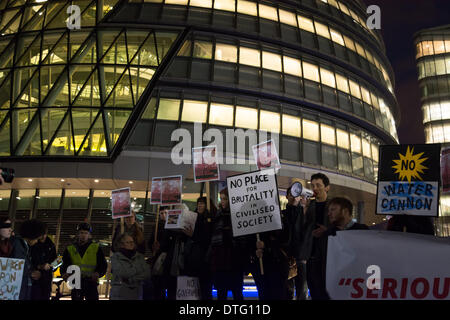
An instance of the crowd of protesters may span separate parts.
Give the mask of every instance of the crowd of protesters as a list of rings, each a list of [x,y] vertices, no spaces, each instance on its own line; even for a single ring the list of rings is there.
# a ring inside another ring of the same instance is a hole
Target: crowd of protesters
[[[227,187],[220,191],[220,202],[217,210],[210,198],[209,211],[206,197],[198,197],[195,210],[197,217],[194,230],[184,228],[182,232],[164,228],[168,207],[160,207],[159,223],[153,235],[145,242],[143,230],[134,213],[115,229],[112,242],[110,300],[176,300],[177,276],[198,277],[201,300],[211,300],[213,286],[217,291],[217,300],[226,300],[230,290],[234,300],[244,300],[242,291],[245,275],[251,274],[255,282],[260,300],[329,300],[325,282],[328,237],[344,230],[369,229],[366,225],[357,223],[353,217],[353,204],[345,197],[328,198],[331,183],[326,175],[319,173],[313,175],[310,181],[315,200],[292,196],[290,188],[286,191],[287,205],[281,213],[282,229],[260,233],[260,239],[255,235],[233,237]],[[52,262],[56,259],[55,245],[47,235],[48,230],[45,224],[35,219],[23,221],[16,236],[11,227],[11,220],[3,217],[0,221],[0,257],[25,259],[20,300],[49,300],[51,295],[53,272]],[[103,252],[98,243],[92,241],[92,227],[87,223],[80,223],[77,228],[77,236],[74,242],[65,249],[60,270],[63,279],[68,280],[71,274],[70,266],[76,265],[80,268],[81,276],[80,286],[71,290],[72,300],[99,300],[98,287],[99,279],[106,274],[108,265]],[[434,234],[433,224],[428,217],[392,217],[387,225],[387,230],[401,231],[407,226],[408,232]],[[151,257],[146,260],[144,256],[147,246],[151,252]]]

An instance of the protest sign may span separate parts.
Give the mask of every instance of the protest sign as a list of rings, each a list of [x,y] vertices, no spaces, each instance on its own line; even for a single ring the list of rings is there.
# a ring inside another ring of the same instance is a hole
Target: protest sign
[[[154,177],[153,179],[152,177],[151,192],[150,204],[161,204],[161,178],[159,177]]]
[[[384,145],[380,146],[380,161],[378,173],[377,198],[377,205],[376,214],[399,215],[438,216],[440,168],[440,144],[429,144],[427,145],[394,145],[390,146]]]
[[[200,300],[201,294],[200,292],[199,279],[195,277],[182,276],[178,276],[177,279],[177,287],[176,300]]]
[[[181,209],[178,209],[174,210],[168,210],[165,224],[165,229],[179,229],[181,228],[180,225],[181,220],[180,217],[182,213],[182,211]]]
[[[182,196],[181,198],[182,190],[182,176],[180,175],[177,176],[162,177],[161,185],[161,190],[162,194],[161,199],[161,205],[174,205],[182,203]]]
[[[190,211],[188,207],[184,203],[181,209],[168,210],[167,217],[165,225],[165,229],[184,230],[190,230],[194,231],[197,217],[197,213]]]
[[[253,153],[258,170],[266,169],[271,168],[275,168],[276,171],[281,167],[277,151],[275,144],[273,140],[271,140],[252,146]]]
[[[19,300],[23,274],[25,261],[24,259],[0,258],[0,266],[1,270],[0,275],[0,300]]]
[[[217,153],[217,146],[209,146],[207,147],[200,147],[192,149],[193,158],[194,174],[194,179],[195,183],[202,182],[211,181],[215,181],[219,180],[219,169]]]
[[[130,188],[128,187],[120,189],[114,190],[113,189],[111,195],[112,199],[112,219],[122,218],[124,217],[131,216],[132,212],[131,213],[130,192]]]
[[[282,228],[277,183],[274,168],[232,176],[227,178],[227,183],[233,231],[233,236],[238,236],[268,231],[277,230]]]
[[[348,230],[337,232],[336,236],[328,236],[328,243],[326,277],[326,283],[327,291],[332,299],[359,300],[373,299],[378,300],[439,300],[450,300],[450,276],[448,270],[450,263],[450,240],[427,235],[389,231],[367,230]]]
[[[442,151],[441,160],[441,173],[442,179],[443,193],[446,194],[450,194],[450,148],[447,148]]]

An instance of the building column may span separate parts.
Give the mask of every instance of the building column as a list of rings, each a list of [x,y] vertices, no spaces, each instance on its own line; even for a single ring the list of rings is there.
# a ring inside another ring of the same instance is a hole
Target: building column
[[[65,190],[63,187],[60,200],[59,211],[59,215],[57,223],[56,233],[55,238],[55,242],[56,252],[58,252],[59,244],[60,240],[61,228],[63,216],[63,212],[65,196]]]

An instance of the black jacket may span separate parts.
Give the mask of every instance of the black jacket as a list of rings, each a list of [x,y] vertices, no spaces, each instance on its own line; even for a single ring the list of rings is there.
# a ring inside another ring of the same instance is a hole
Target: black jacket
[[[97,260],[96,267],[94,271],[99,274],[99,278],[103,277],[106,273],[107,269],[107,262],[100,246],[97,252]],[[63,263],[60,269],[61,275],[65,274],[67,269],[72,263],[70,255],[68,249],[66,248],[63,254]],[[78,242],[74,243],[75,247],[80,255],[82,257],[83,257],[87,249],[92,242],[93,241],[89,241],[83,245],[79,245]]]
[[[328,200],[326,201],[325,206],[323,220],[321,221],[317,221],[316,212],[316,201],[313,199],[308,207],[304,218],[305,220],[302,230],[303,230],[303,240],[301,246],[301,252],[300,256],[301,260],[307,260],[311,257],[313,249],[313,243],[316,242],[318,251],[316,256],[319,258],[326,258],[326,247],[327,237],[322,237],[317,239],[312,236],[312,232],[316,229],[318,224],[324,225],[326,227],[330,226],[329,219],[326,211],[328,204]]]
[[[295,206],[287,205],[285,210],[282,211],[283,223],[283,228],[286,228],[288,239],[288,255],[295,258],[297,260],[301,260],[301,249],[303,241],[304,235],[304,217],[303,208],[301,205]]]
[[[56,249],[54,244],[52,240],[47,236],[46,239],[42,244],[39,240],[31,249],[31,253],[33,265],[33,269],[38,269],[41,273],[41,278],[36,283],[42,283],[46,282],[51,281],[52,277],[52,269],[47,271],[39,269],[38,266],[46,264],[50,264],[57,258]]]
[[[11,237],[11,241],[13,245],[13,250],[10,258],[21,259],[25,260],[22,280],[21,289],[19,297],[19,300],[31,300],[31,289],[32,283],[31,274],[34,269],[33,266],[31,254],[31,250],[28,244],[24,239],[19,236]]]

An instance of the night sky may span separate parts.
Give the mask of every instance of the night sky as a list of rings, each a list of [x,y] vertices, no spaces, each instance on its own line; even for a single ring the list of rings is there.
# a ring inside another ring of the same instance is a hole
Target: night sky
[[[381,10],[381,30],[383,38],[385,42],[387,54],[395,73],[395,92],[401,111],[401,121],[398,127],[398,132],[400,143],[404,144],[417,143],[424,143],[425,139],[422,121],[422,114],[420,100],[420,93],[416,68],[415,55],[415,49],[413,41],[413,37],[414,33],[422,29],[430,28],[450,24],[450,0],[362,0],[368,5],[378,5]]]

